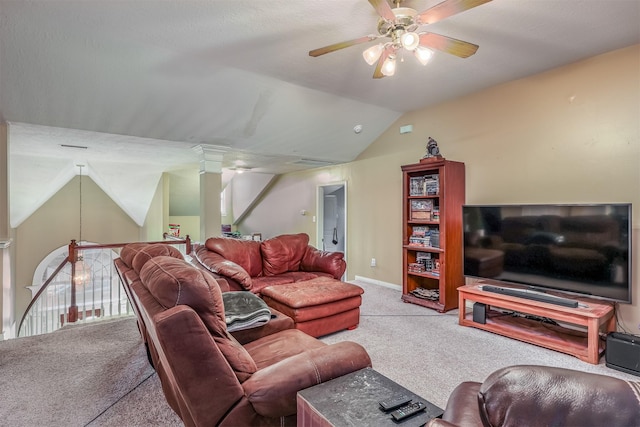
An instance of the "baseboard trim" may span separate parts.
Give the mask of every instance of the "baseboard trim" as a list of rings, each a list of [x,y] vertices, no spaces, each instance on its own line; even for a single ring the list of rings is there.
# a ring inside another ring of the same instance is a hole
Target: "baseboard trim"
[[[372,284],[389,288],[400,291],[402,290],[402,286],[394,284],[387,282],[382,281],[375,279],[365,277],[356,275],[354,280],[357,280]]]

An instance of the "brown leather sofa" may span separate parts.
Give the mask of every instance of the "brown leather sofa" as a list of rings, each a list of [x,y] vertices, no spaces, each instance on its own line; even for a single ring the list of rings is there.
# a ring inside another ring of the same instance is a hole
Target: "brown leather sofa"
[[[320,277],[329,277],[340,280],[346,269],[346,264],[343,253],[321,251],[309,245],[309,236],[304,233],[277,236],[261,242],[222,237],[214,237],[207,239],[204,245],[195,245],[193,255],[198,263],[204,268],[226,279],[230,290],[247,290],[259,294],[264,287],[305,281]]]
[[[640,425],[640,384],[602,375],[560,368],[541,366],[521,365],[503,368],[491,374],[483,383],[473,382],[464,382],[455,389],[450,396],[442,419],[435,419],[426,425],[432,427],[474,426],[497,427],[551,427],[599,427],[636,426]]]
[[[151,365],[155,367],[157,363],[157,353],[152,342],[148,338],[146,326],[140,314],[140,310],[131,290],[131,286],[135,281],[140,281],[139,274],[142,267],[147,260],[156,256],[170,256],[180,259],[184,259],[179,250],[168,244],[151,244],[144,242],[136,242],[125,245],[120,252],[120,257],[114,260],[114,264],[119,277],[138,320],[138,327],[148,354]],[[276,309],[270,308],[271,318],[267,324],[261,327],[247,330],[240,330],[232,332],[233,337],[243,344],[278,331],[294,328],[294,323],[292,319]],[[229,291],[229,286],[224,278],[214,277],[222,291]]]
[[[348,342],[328,345],[296,329],[283,329],[242,344],[227,332],[222,295],[219,283],[212,275],[193,266],[173,253],[157,256],[147,256],[150,248],[142,248],[143,254],[135,254],[132,264],[139,270],[139,278],[134,277],[137,270],[123,272],[129,279],[130,292],[153,353],[156,367],[167,401],[187,426],[275,426],[296,424],[296,393],[300,390],[372,365],[369,356],[359,344]]]

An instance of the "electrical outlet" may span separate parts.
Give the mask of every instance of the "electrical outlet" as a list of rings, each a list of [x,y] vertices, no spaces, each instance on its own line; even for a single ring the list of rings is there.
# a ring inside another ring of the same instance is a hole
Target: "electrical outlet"
[[[374,258],[372,258],[371,261],[371,267],[376,267],[377,265],[376,259]]]

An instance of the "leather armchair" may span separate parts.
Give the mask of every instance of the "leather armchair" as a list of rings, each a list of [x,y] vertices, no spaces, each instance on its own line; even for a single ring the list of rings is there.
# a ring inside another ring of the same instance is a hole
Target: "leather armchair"
[[[608,376],[560,368],[541,366],[522,365],[503,368],[491,374],[483,383],[465,382],[459,385],[452,393],[449,399],[442,419],[435,419],[426,425],[430,427],[475,426],[532,427],[567,426],[594,427],[637,426],[640,421],[640,383],[627,381]]]
[[[147,327],[148,337],[157,351],[158,361],[156,367],[167,401],[187,426],[276,426],[296,424],[296,395],[298,391],[371,365],[371,360],[363,347],[351,341],[328,345],[296,329],[288,329],[258,338],[243,345],[227,332],[222,294],[219,285],[212,276],[180,259],[164,256],[148,259],[140,271],[140,280],[131,284],[131,291]]]

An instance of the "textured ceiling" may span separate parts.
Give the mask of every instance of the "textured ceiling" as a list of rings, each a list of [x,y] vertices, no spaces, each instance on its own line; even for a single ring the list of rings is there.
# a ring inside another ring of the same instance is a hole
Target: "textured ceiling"
[[[304,159],[336,163],[351,161],[402,114],[495,85],[640,42],[640,0],[495,0],[429,26],[428,30],[480,45],[477,54],[465,60],[439,52],[425,68],[409,57],[399,65],[395,77],[372,80],[373,68],[364,62],[360,52],[373,42],[314,58],[307,56],[312,49],[374,33],[378,16],[367,0],[293,1],[289,0],[179,1],[156,0],[116,1],[0,0],[0,117],[10,122],[11,190],[11,225],[17,226],[79,171],[75,164],[87,164],[86,172],[140,225],[143,221],[161,172],[195,167],[199,159],[192,146],[206,144],[227,147],[223,167],[243,164],[261,172],[280,173],[304,168]],[[402,4],[421,11],[437,4],[439,0],[407,0]],[[87,149],[62,148],[61,144],[83,146]],[[357,123],[364,127],[359,135],[352,131]]]

